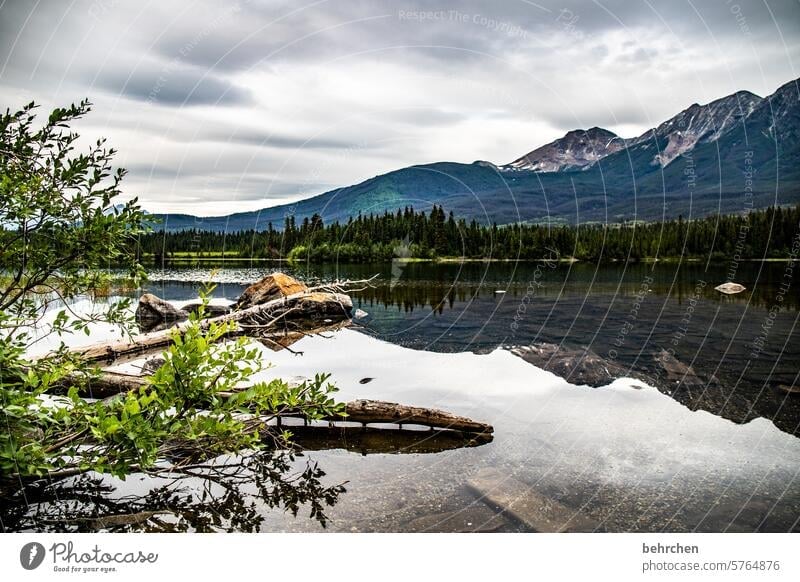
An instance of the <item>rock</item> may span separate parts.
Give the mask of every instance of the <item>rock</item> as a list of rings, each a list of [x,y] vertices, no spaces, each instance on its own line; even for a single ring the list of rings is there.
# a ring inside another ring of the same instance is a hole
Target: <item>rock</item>
[[[359,308],[354,311],[353,315],[353,319],[359,322],[364,323],[368,321],[372,318],[369,313]]]
[[[727,282],[718,286],[714,289],[725,294],[736,294],[742,292],[747,288],[740,284],[731,282]]]
[[[329,320],[340,321],[344,319],[349,319],[353,308],[351,297],[343,294],[323,292],[315,292],[298,299],[292,306],[292,311],[286,314],[286,319],[308,318],[315,320]]]
[[[691,410],[703,410],[737,423],[745,423],[760,415],[755,412],[755,403],[751,398],[747,391],[737,390],[735,385],[723,385],[714,374],[705,374],[680,361],[667,350],[663,349],[652,356],[656,366],[648,383]]]
[[[585,385],[596,387],[607,385],[619,378],[631,375],[628,369],[617,363],[602,357],[587,348],[574,349],[549,343],[541,343],[533,345],[517,347],[510,350],[513,354],[538,367],[551,372],[574,384]]]
[[[151,324],[180,321],[187,319],[189,314],[186,311],[179,309],[170,303],[150,293],[145,293],[140,298],[135,314],[136,319],[141,323]]]
[[[659,353],[654,354],[654,360],[659,367],[658,374],[659,378],[668,386],[673,388],[680,385],[684,388],[699,388],[703,389],[708,385],[717,384],[716,378],[712,377],[707,381],[699,376],[692,367],[687,365],[680,361],[673,355],[666,350],[662,349]]]
[[[511,532],[517,531],[515,527],[504,515],[497,513],[486,505],[471,504],[467,507],[452,511],[422,515],[404,524],[403,531],[418,533],[425,532],[454,533],[488,533],[500,531]]]
[[[279,272],[274,272],[248,287],[237,300],[234,307],[237,309],[245,309],[278,298],[296,293],[307,291],[308,289],[306,285],[283,273]]]
[[[564,532],[592,532],[600,529],[600,524],[584,515],[580,511],[566,506],[554,499],[542,495],[529,486],[504,473],[492,468],[486,468],[481,470],[467,482],[467,486],[486,504],[501,511],[505,515],[522,524],[528,529],[541,533]]]

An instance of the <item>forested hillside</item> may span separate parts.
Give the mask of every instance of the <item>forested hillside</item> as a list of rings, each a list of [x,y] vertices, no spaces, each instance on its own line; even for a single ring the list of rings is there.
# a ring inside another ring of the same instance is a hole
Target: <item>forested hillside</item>
[[[279,229],[270,223],[266,231],[256,232],[251,230],[227,233],[193,230],[169,233],[153,233],[140,238],[140,252],[158,258],[211,255],[238,258],[284,258],[323,261],[359,262],[389,260],[396,258],[425,258],[460,257],[474,259],[542,259],[557,256],[585,260],[609,260],[692,257],[786,258],[796,249],[800,232],[800,206],[786,208],[774,207],[741,215],[714,216],[690,221],[680,219],[663,222],[640,222],[609,225],[556,226],[534,225],[484,226],[473,220],[460,219],[436,205],[431,212],[418,212],[411,208],[393,213],[359,216],[342,223],[336,222],[326,225],[318,214],[298,223],[290,216]]]

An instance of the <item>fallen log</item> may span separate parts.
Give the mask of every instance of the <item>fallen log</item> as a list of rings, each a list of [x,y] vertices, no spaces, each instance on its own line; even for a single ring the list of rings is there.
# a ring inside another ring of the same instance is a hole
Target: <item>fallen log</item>
[[[346,416],[338,415],[325,416],[322,420],[333,422],[338,421],[355,422],[365,424],[386,423],[402,425],[407,424],[472,433],[493,433],[493,426],[437,409],[409,406],[389,402],[363,399],[348,402],[345,407]],[[108,398],[147,386],[147,377],[116,372],[105,371],[96,377],[71,376],[61,382],[63,389],[75,384],[80,387],[80,396],[98,399]],[[300,417],[288,410],[280,415],[285,418]]]
[[[89,377],[74,374],[69,376],[60,382],[61,388],[67,388],[73,386],[79,386],[79,395],[86,398],[102,399],[133,391],[148,385],[146,377],[142,376],[109,371],[104,371],[97,376]]]
[[[346,403],[346,418],[338,417],[329,420],[344,420],[365,423],[381,423],[408,424],[439,428],[472,433],[492,433],[494,429],[491,425],[453,414],[439,409],[408,406],[390,402],[361,399]]]
[[[341,293],[317,292],[313,290],[283,297],[239,311],[203,320],[201,324],[205,329],[213,323],[220,324],[230,322],[241,323],[252,322],[254,326],[269,327],[269,323],[276,323],[276,316],[292,310],[295,316],[301,315],[312,316],[315,308],[324,305],[324,309],[319,308],[324,317],[330,319],[337,317],[342,320],[348,318],[352,310],[352,301],[349,296]],[[181,322],[174,327],[160,331],[142,334],[129,341],[103,342],[71,349],[70,353],[81,358],[85,362],[97,362],[112,363],[120,357],[146,353],[156,348],[166,347],[172,344],[173,333],[184,334],[191,322]],[[270,322],[263,323],[264,318],[270,318]]]

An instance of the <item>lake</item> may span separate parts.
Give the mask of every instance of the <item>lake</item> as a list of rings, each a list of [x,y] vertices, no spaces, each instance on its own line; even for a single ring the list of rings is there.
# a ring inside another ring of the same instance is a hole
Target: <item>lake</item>
[[[371,286],[352,294],[355,307],[367,313],[348,329],[304,338],[279,353],[263,347],[264,358],[273,364],[262,377],[298,378],[329,371],[342,399],[369,398],[443,409],[493,424],[495,433],[489,442],[464,441],[408,427],[390,432],[352,430],[306,438],[306,452],[286,462],[294,471],[316,463],[321,484],[345,484],[346,491],[324,507],[328,531],[529,531],[546,528],[542,513],[557,525],[565,520],[585,531],[797,531],[800,512],[800,439],[800,395],[786,391],[797,384],[800,370],[800,288],[791,282],[793,263],[685,264],[451,263],[396,262],[392,264],[296,266],[283,269],[309,283],[377,276]],[[237,495],[225,497],[225,487],[189,479],[182,482],[187,500],[171,504],[151,497],[146,505],[132,505],[146,517],[124,528],[149,530],[320,531],[318,521],[308,518],[307,498],[281,491],[300,505],[297,516],[283,508],[285,499],[264,500],[255,479],[236,484]],[[39,505],[54,529],[104,529],[95,518],[52,524],[88,502],[75,492],[94,487],[111,509],[166,483],[162,480],[135,474],[126,480],[75,478],[56,496]],[[270,267],[244,264],[217,269],[169,268],[153,270],[146,290],[173,301],[195,298],[200,281],[216,281],[215,297],[233,300]],[[593,362],[619,378],[595,387],[552,373],[554,359],[531,363],[524,349],[545,344],[559,346],[563,353],[593,354]],[[743,294],[723,295],[713,287],[732,278],[748,288]],[[31,528],[31,511],[17,514],[18,529]],[[96,341],[111,332],[100,328],[93,337],[72,342]],[[143,512],[161,510],[154,520]]]

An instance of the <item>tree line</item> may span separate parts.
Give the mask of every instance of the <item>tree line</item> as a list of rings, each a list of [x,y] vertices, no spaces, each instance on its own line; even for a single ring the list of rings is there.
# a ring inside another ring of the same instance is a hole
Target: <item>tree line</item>
[[[197,230],[174,232],[155,232],[139,237],[139,252],[157,259],[167,259],[182,256],[223,255],[234,258],[280,258],[318,262],[378,262],[401,258],[431,259],[453,257],[473,259],[510,259],[537,260],[556,256],[581,260],[602,261],[689,257],[736,257],[744,259],[785,258],[791,254],[800,230],[800,207],[772,207],[738,215],[718,215],[690,220],[679,219],[660,222],[629,222],[616,224],[550,225],[542,224],[484,225],[458,218],[436,205],[429,212],[417,211],[410,207],[377,215],[360,215],[343,222],[324,223],[318,214],[299,222],[292,216],[287,217],[280,230],[270,223],[264,231],[249,230],[225,233]]]

